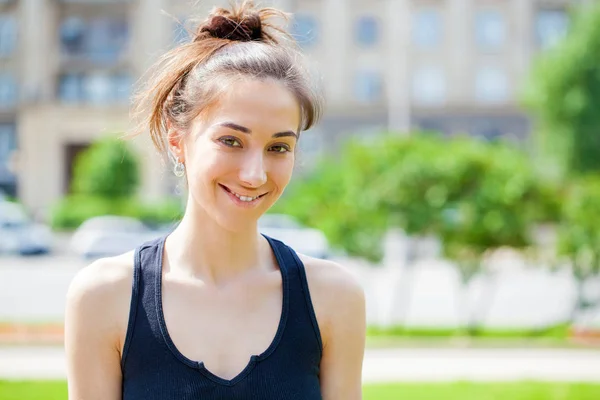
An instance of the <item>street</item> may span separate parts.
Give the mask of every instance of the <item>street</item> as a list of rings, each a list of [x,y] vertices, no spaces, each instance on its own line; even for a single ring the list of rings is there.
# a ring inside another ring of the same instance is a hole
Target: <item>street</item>
[[[459,292],[464,289],[455,270],[439,260],[424,261],[417,267],[411,269],[393,268],[369,268],[352,259],[339,260],[343,265],[356,272],[366,292],[368,323],[374,325],[403,325],[423,327],[454,327],[460,322]],[[518,327],[524,329],[552,325],[569,317],[575,297],[575,286],[569,274],[564,271],[554,272],[541,268],[516,267],[516,262],[506,260],[514,267],[497,275],[492,282],[482,278],[475,278],[466,290],[472,306],[476,308],[482,293],[491,292],[494,297],[485,297],[489,304],[485,320],[488,327],[505,328]],[[64,318],[65,295],[73,276],[90,261],[60,253],[56,255],[37,257],[0,257],[0,321],[61,322]],[[590,326],[600,326],[600,307],[587,311],[585,318],[579,318],[574,322]],[[600,288],[600,279],[588,282],[589,293],[597,293]]]
[[[442,382],[462,380],[491,382],[502,381],[529,380],[559,382],[600,382],[600,350],[500,349],[382,349],[366,351],[363,372],[363,383],[392,382]],[[66,375],[65,358],[63,349],[59,347],[0,347],[0,379],[64,379]]]
[[[42,256],[40,257],[0,257],[0,321],[26,321],[37,322],[62,321],[64,317],[65,296],[70,282],[78,270],[88,263],[83,260],[66,256]]]

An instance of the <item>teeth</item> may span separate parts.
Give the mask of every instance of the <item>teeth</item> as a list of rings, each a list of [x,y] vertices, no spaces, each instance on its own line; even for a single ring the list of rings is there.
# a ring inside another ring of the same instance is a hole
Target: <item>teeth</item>
[[[247,202],[251,202],[257,199],[262,196],[263,195],[261,195],[254,197],[244,196],[236,193],[226,187],[224,187],[227,191],[234,195],[239,199],[242,201]]]
[[[246,202],[250,202],[258,198],[260,196],[253,197],[249,197],[240,195],[236,193],[232,193],[242,201]]]

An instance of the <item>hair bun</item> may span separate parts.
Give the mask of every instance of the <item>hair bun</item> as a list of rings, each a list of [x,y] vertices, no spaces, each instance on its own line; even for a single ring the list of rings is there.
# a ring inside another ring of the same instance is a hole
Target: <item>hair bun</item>
[[[236,41],[246,41],[261,40],[263,36],[262,27],[262,22],[260,16],[256,13],[251,13],[237,18],[233,18],[229,16],[219,15],[215,15],[210,18],[205,25],[201,27],[200,32],[205,32],[215,38],[226,39]]]

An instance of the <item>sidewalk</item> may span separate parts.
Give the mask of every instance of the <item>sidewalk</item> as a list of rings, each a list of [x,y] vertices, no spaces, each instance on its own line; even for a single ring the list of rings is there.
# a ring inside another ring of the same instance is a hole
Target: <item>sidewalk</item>
[[[600,350],[502,349],[379,349],[366,351],[363,373],[363,379],[365,383],[400,381],[413,382],[423,381],[438,382],[463,380],[476,381],[510,381],[519,380],[589,382],[600,383]],[[66,373],[64,350],[59,347],[0,347],[0,379],[65,379]]]

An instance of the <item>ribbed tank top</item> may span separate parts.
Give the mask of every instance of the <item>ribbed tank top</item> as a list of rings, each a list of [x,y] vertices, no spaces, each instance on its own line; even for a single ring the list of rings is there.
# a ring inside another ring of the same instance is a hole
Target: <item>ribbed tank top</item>
[[[322,352],[322,344],[319,329],[310,297],[304,266],[294,251],[282,242],[265,236],[274,252],[281,273],[283,298],[281,316],[276,335],[270,345],[262,354],[252,356],[246,367],[232,379],[224,379],[210,372],[201,361],[191,360],[178,351],[168,333],[162,308],[162,261],[165,236],[145,244],[135,250],[132,292],[129,320],[121,363],[123,400],[314,400],[321,399],[319,368]]]

